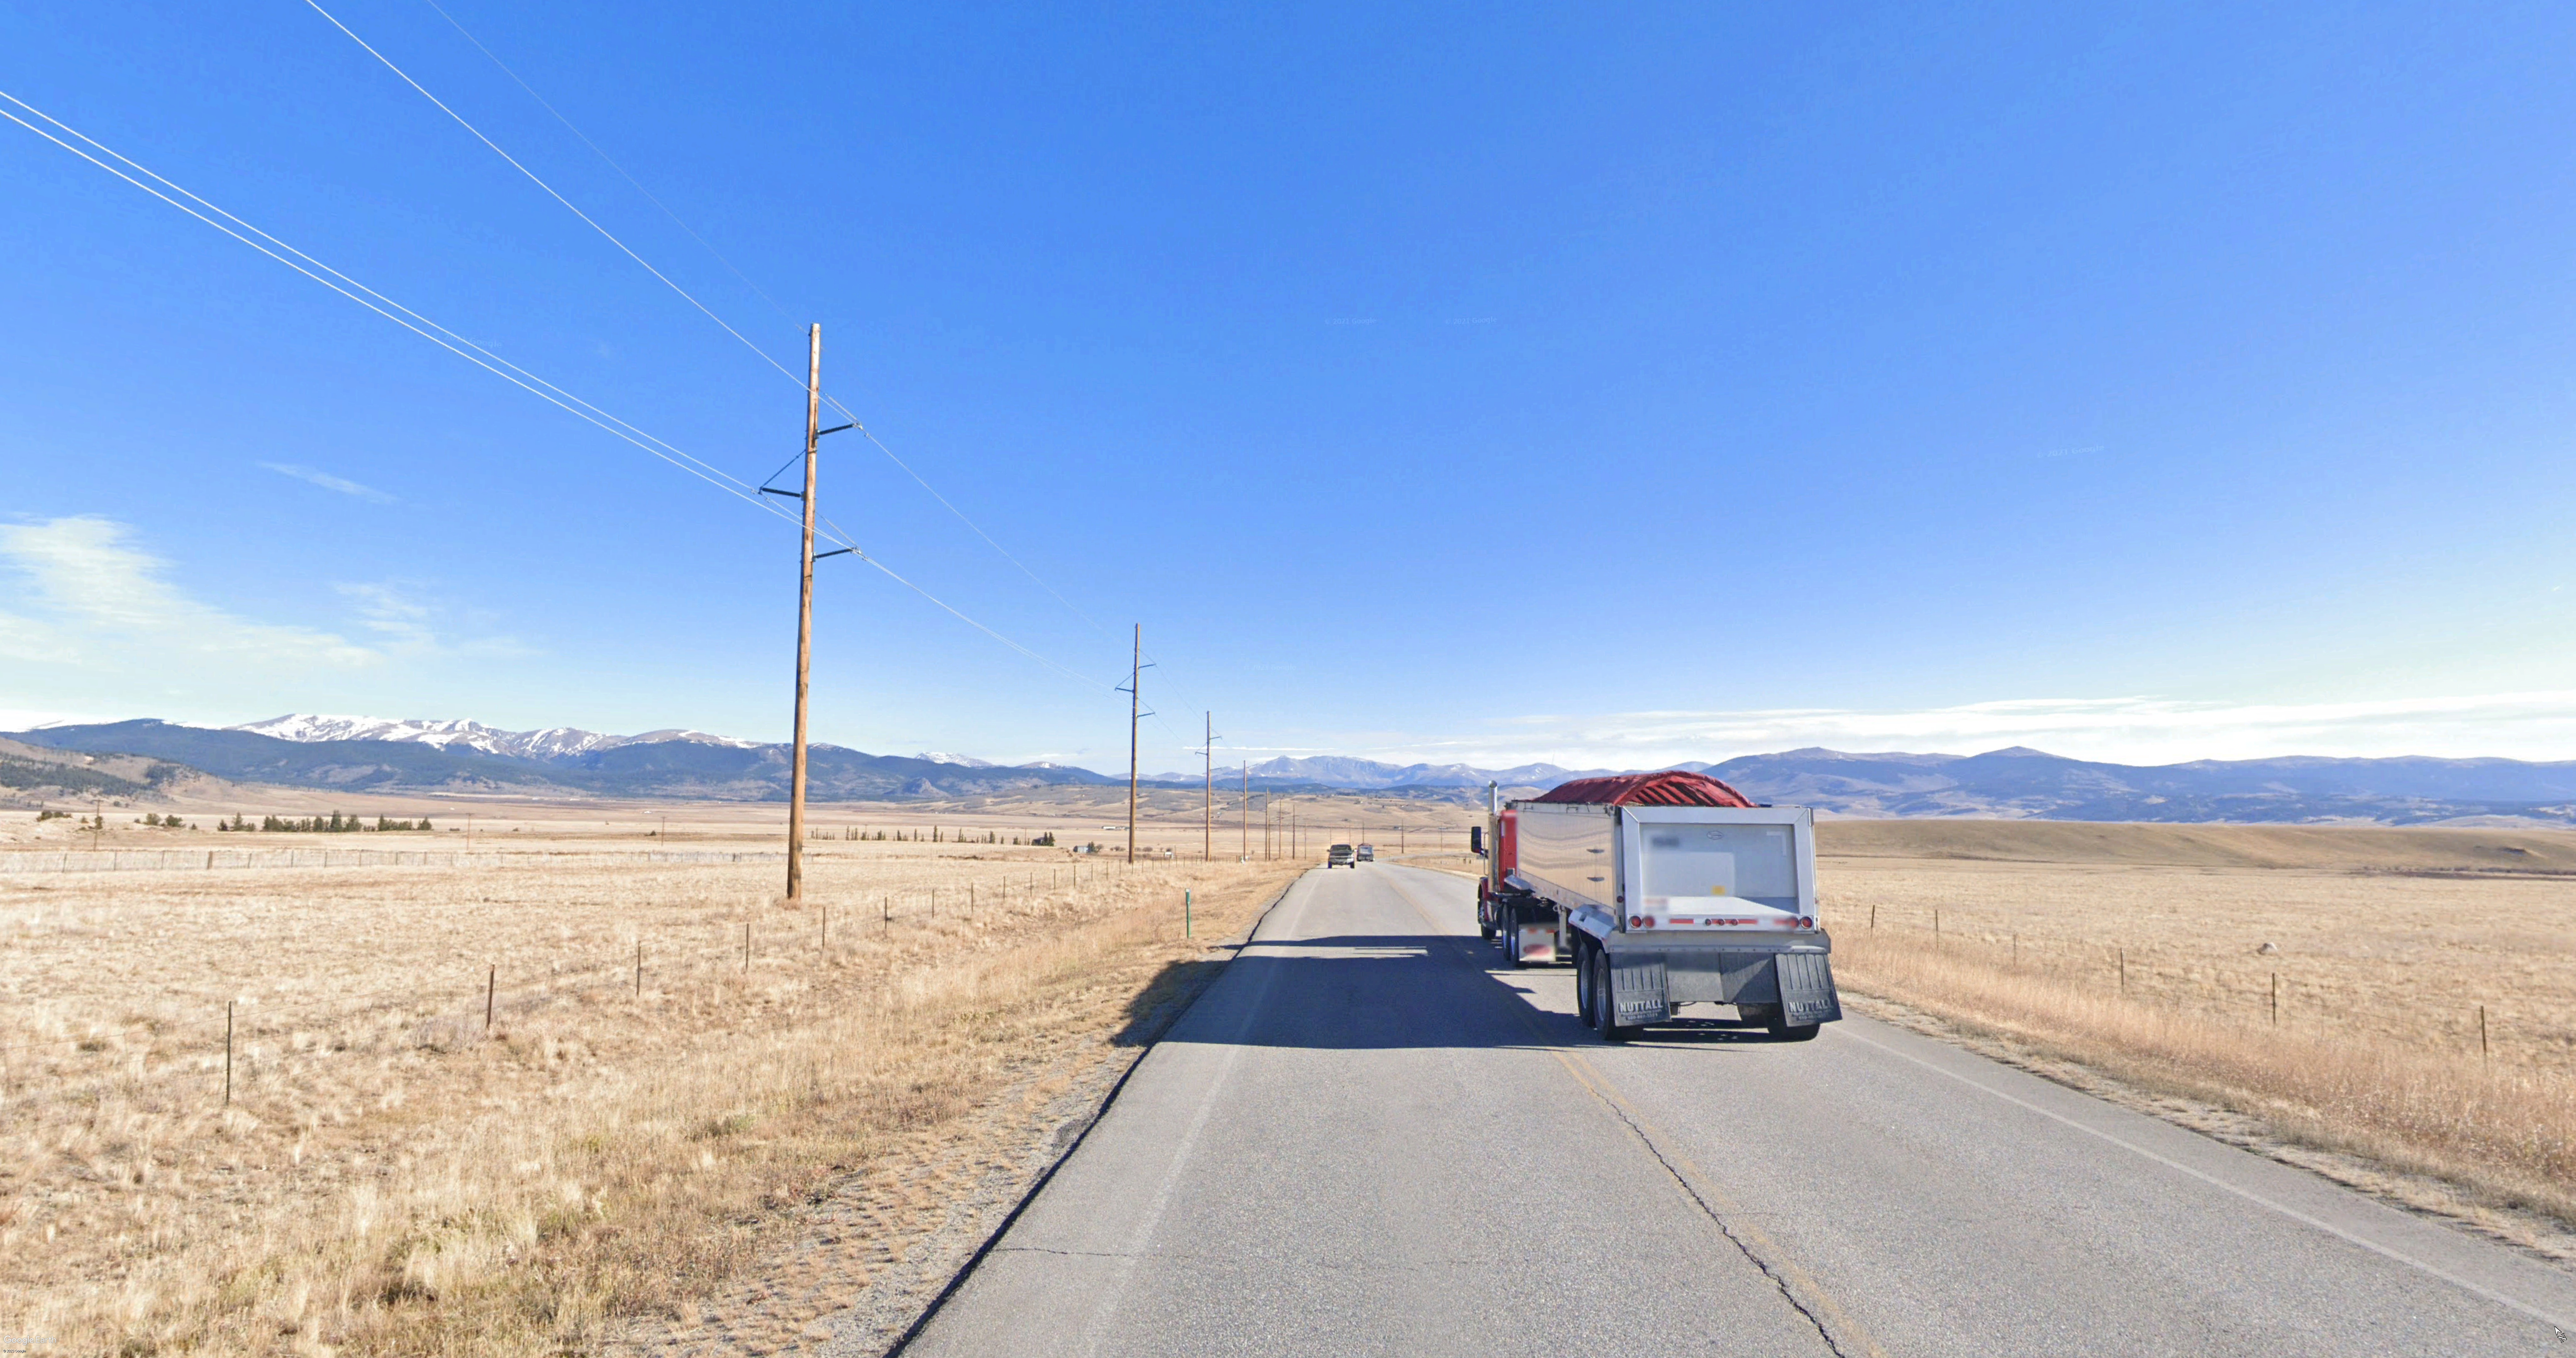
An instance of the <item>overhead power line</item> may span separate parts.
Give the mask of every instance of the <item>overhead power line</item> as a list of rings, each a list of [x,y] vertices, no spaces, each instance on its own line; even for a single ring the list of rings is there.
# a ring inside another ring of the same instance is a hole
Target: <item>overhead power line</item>
[[[305,0],[311,8],[542,190],[787,378],[801,386],[803,379],[747,338],[708,305],[684,289],[434,94],[313,0]],[[453,28],[588,148],[737,278],[787,319],[787,313],[778,303],[646,187],[434,0],[424,0]],[[827,394],[822,399],[921,488],[1006,561],[1090,627],[1106,636],[1109,630],[1026,565],[874,434],[860,417],[838,398]]]
[[[778,371],[802,387],[802,379],[657,268],[514,157],[443,101],[313,0],[305,0],[308,5],[437,108],[635,262]]]
[[[61,136],[3,107],[0,116],[381,316],[665,462],[784,522],[796,524],[796,517],[758,497],[755,487],[569,392],[310,256],[2,89],[0,98],[61,131]],[[978,621],[877,559],[836,524],[827,522],[831,541],[952,616],[1028,658],[1095,690],[1096,682]],[[96,155],[65,136],[96,149]]]
[[[793,324],[795,319],[773,298],[664,203],[506,63],[435,0],[423,0],[452,27],[632,187],[783,318]]]
[[[783,512],[751,495],[749,484],[635,427],[302,252],[3,90],[0,97],[96,150],[99,156],[3,108],[0,115],[231,237],[605,431],[767,512],[784,517]],[[134,169],[133,175],[101,158],[101,154]],[[169,190],[144,182],[139,173]]]
[[[402,81],[612,245],[790,381],[802,388],[804,380],[573,202],[315,0],[306,4]],[[835,396],[821,398],[938,503],[1023,574],[1072,613],[1100,632],[1106,629],[1015,556],[880,440],[857,414]],[[772,306],[778,305],[764,293],[558,110],[442,8],[430,0],[432,8],[599,157]],[[1068,675],[1080,676],[1003,637],[860,553],[879,569],[938,606],[1010,646]]]
[[[1076,616],[1107,636],[1108,630],[1004,548],[974,521],[932,486],[882,442],[851,412],[836,399],[826,397],[830,403],[857,426],[859,432],[944,507],[1018,570]]]

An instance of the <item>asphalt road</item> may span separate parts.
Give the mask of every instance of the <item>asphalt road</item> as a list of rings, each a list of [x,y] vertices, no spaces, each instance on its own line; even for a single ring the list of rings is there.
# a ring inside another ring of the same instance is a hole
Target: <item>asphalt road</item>
[[[1302,878],[1235,962],[1146,1059],[1082,1145],[906,1351],[923,1355],[1395,1354],[2062,1355],[2576,1355],[2576,1276],[2279,1165],[1900,1030],[1852,1018],[1799,1045],[1727,1029],[1690,1030],[1611,1047],[1576,1023],[1566,968],[1508,971],[1474,935],[1471,882],[1445,874],[1375,864]]]

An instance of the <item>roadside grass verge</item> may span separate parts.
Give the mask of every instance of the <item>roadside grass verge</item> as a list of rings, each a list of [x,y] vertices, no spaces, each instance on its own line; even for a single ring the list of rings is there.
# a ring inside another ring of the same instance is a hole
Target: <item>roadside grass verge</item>
[[[766,933],[740,963],[725,942],[686,964],[648,948],[642,983],[619,971],[573,976],[502,1004],[487,1035],[480,993],[464,1006],[317,1005],[243,1050],[237,1098],[223,1107],[208,1058],[156,1050],[140,1021],[14,1073],[0,1136],[0,1328],[51,1337],[62,1353],[487,1355],[589,1353],[624,1320],[679,1317],[755,1264],[810,1201],[858,1182],[881,1204],[878,1255],[891,1262],[964,1185],[925,1169],[975,1110],[1041,1071],[1150,1036],[1154,1018],[1199,975],[1208,941],[1239,931],[1296,865],[1185,865],[1098,875],[1083,886],[985,900],[978,915],[878,921],[872,883],[890,873],[952,892],[1001,871],[992,861],[867,863],[829,945],[777,956]],[[317,944],[303,974],[352,976],[367,993],[395,993],[417,962],[370,927],[417,916],[620,956],[640,918],[725,939],[743,912],[799,929],[820,920],[747,905],[733,873],[371,874],[299,880],[300,894],[264,896],[243,912],[253,922],[290,910]],[[69,948],[133,950],[112,972],[121,996],[172,949],[166,929],[227,927],[225,893],[280,891],[271,882],[127,882],[70,883],[90,904],[46,898],[22,941]],[[1197,938],[1180,937],[1181,890],[1196,892]]]
[[[2170,999],[2125,998],[2092,978],[2015,965],[1976,945],[1947,945],[1914,932],[1852,930],[1836,935],[1836,976],[1854,991],[1903,1003],[1967,1030],[2091,1069],[2146,1090],[2181,1095],[2255,1118],[2288,1142],[2363,1158],[2454,1185],[2482,1205],[2530,1211],[2576,1226],[2576,1079],[2562,1068],[2497,1062],[2369,1031],[2326,1032],[2277,1028],[2259,1019],[2188,1009]]]

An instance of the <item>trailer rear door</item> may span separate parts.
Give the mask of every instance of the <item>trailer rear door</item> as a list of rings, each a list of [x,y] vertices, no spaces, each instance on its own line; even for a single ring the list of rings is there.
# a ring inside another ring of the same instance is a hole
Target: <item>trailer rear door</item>
[[[1626,911],[1650,920],[1648,928],[1796,928],[1798,919],[1813,916],[1811,814],[1801,809],[1640,808],[1628,809],[1631,852],[1636,856]]]

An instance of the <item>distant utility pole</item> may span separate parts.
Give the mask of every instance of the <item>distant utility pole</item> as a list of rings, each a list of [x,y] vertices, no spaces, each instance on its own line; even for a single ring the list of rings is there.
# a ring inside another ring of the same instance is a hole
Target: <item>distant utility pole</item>
[[[1239,856],[1248,860],[1248,819],[1250,802],[1248,784],[1248,760],[1242,764],[1242,791],[1239,806],[1240,843]]]
[[[1128,690],[1131,695],[1131,750],[1126,861],[1131,864],[1135,860],[1138,780],[1137,734],[1140,711],[1141,641],[1141,624],[1136,624],[1131,662],[1131,680]]]
[[[1212,791],[1212,747],[1213,743],[1212,712],[1204,712],[1203,776],[1204,780],[1203,833],[1203,860],[1212,861],[1213,796]]]
[[[797,639],[790,805],[789,809],[785,905],[791,908],[802,906],[802,850],[808,777],[808,715],[815,549],[817,450],[819,435],[819,394],[820,326],[809,326],[809,368],[807,436],[805,441],[800,568],[800,597]]]

